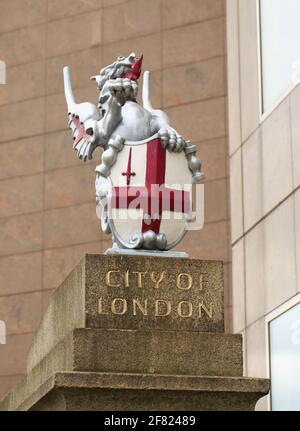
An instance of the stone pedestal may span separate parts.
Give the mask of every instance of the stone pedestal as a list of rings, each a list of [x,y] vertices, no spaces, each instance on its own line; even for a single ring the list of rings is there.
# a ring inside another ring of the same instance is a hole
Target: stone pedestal
[[[224,334],[222,262],[152,257],[108,255],[86,255],[65,281],[54,293],[50,299],[48,308],[32,343],[28,356],[26,377],[7,396],[0,404],[1,410],[237,410],[253,410],[258,399],[269,391],[269,380],[243,377],[242,350],[242,338],[240,334],[232,335]]]

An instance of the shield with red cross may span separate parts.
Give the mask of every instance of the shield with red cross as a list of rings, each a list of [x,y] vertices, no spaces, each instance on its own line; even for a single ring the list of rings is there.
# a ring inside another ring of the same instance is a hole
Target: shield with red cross
[[[169,249],[175,246],[182,238],[185,233],[187,220],[190,216],[192,207],[191,196],[191,173],[184,152],[178,153],[171,153],[163,147],[157,134],[146,140],[137,142],[125,141],[124,146],[111,169],[110,177],[111,183],[111,195],[109,200],[110,220],[113,233],[117,240],[125,246],[129,246],[137,236],[146,238],[140,243],[141,248],[152,248]],[[158,239],[157,243],[153,241],[146,241],[149,237]]]

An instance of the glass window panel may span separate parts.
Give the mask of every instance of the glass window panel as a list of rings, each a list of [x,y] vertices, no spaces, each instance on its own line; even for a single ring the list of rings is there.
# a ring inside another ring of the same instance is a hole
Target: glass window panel
[[[293,307],[273,320],[269,324],[270,361],[271,392],[271,404],[272,410],[289,411],[300,411],[300,303]]]
[[[292,85],[299,81],[300,75],[300,0],[260,0],[261,30],[262,81],[263,89],[263,112],[271,107]]]

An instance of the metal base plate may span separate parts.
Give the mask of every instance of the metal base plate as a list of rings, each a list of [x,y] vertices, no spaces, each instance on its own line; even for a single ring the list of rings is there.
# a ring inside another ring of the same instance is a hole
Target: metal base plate
[[[126,255],[137,256],[152,256],[159,257],[180,258],[188,258],[188,254],[186,252],[174,251],[162,251],[156,250],[134,249],[122,249],[117,247],[113,247],[106,250],[104,254]]]

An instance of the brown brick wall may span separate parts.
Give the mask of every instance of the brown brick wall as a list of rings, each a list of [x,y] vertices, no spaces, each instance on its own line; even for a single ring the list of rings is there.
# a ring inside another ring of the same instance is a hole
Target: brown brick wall
[[[230,273],[227,167],[225,45],[224,0],[0,0],[0,59],[7,63],[7,84],[0,86],[0,319],[6,321],[8,334],[6,346],[0,345],[0,398],[24,373],[26,352],[32,336],[36,329],[51,292],[56,288],[85,252],[101,252],[109,246],[110,239],[102,236],[95,213],[94,194],[94,168],[99,157],[98,151],[94,161],[84,164],[78,160],[72,149],[72,141],[67,127],[66,106],[63,93],[62,66],[71,66],[73,84],[78,101],[97,101],[97,90],[89,78],[121,54],[144,53],[144,68],[152,71],[152,96],[153,104],[166,110],[174,125],[185,137],[198,145],[207,178],[205,204],[206,225],[202,231],[189,233],[179,248],[188,250],[191,257],[224,260],[227,291]],[[231,300],[226,294],[226,313],[230,316]]]

